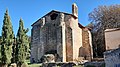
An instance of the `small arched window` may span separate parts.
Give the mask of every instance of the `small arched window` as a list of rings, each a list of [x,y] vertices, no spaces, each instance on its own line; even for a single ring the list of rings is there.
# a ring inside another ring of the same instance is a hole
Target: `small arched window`
[[[50,16],[51,18],[51,20],[55,20],[57,18],[58,14],[54,13]]]

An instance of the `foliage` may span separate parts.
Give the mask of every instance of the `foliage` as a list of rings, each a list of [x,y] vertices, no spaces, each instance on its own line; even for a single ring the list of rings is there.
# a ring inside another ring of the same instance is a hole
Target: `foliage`
[[[1,57],[2,59],[1,54],[1,44],[0,47],[0,64],[1,62]]]
[[[29,60],[24,61],[28,64],[28,67],[42,67],[42,63],[36,64],[32,64],[31,65],[30,60]]]
[[[42,64],[30,64],[27,66],[32,67],[42,67]]]
[[[17,62],[14,60],[16,59],[15,55],[16,51],[16,38],[14,36],[14,42],[12,48],[12,58],[11,62],[13,63]]]
[[[108,6],[99,6],[99,7],[94,9],[89,15],[89,18],[93,24],[92,33],[93,44],[94,58],[95,56],[99,57],[103,57],[103,55],[102,55],[105,50],[105,39],[104,30],[106,29],[115,28],[119,28],[120,26],[120,20],[119,22],[120,18],[120,5],[112,5]]]
[[[1,52],[1,47],[2,37],[0,35],[0,64],[1,62],[1,57],[2,59]]]
[[[3,25],[2,30],[1,43],[1,60],[3,64],[7,64],[11,63],[12,53],[12,47],[14,40],[14,36],[12,26],[9,15],[8,14],[8,10],[6,10],[6,12],[4,16]]]
[[[21,65],[21,64],[25,62],[26,56],[29,48],[29,44],[28,37],[26,34],[28,32],[28,28],[27,30],[24,29],[23,20],[21,18],[19,22],[19,27],[16,40],[16,62]]]
[[[26,35],[27,36],[27,40],[28,44],[26,46],[26,59],[30,59],[30,48],[31,42],[30,44],[31,40],[30,41],[31,37]]]

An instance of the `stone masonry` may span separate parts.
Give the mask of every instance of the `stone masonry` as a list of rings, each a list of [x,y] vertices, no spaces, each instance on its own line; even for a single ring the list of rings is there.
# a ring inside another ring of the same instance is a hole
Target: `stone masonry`
[[[55,55],[56,58],[55,61],[59,61],[63,62],[74,61],[74,60],[79,58],[80,56],[80,47],[84,47],[82,43],[83,43],[82,38],[83,34],[82,36],[82,31],[83,25],[79,26],[78,19],[78,9],[75,3],[74,5],[73,3],[72,8],[72,14],[62,12],[53,10],[38,20],[34,23],[32,24],[31,39],[31,62],[41,62],[41,57],[45,55],[46,54],[51,54]],[[87,47],[88,50],[86,51],[91,53],[87,53],[90,55],[88,56],[93,56],[89,54],[93,54],[91,52],[91,46],[92,48],[90,41],[91,41],[90,31],[88,34],[90,37],[86,37],[88,38],[87,44],[85,45],[89,45]],[[87,31],[89,31],[88,29]]]
[[[104,52],[104,57],[105,63],[105,67],[120,67],[120,48],[116,48],[118,49],[111,50]]]
[[[115,28],[111,29],[106,29],[105,32],[105,40],[106,46],[106,50],[110,50],[119,48],[120,46],[120,38],[119,33],[120,35],[120,29],[118,28]]]
[[[88,28],[82,28],[82,48],[84,48],[84,53],[80,53],[80,55],[84,57],[85,61],[86,60],[92,61],[90,60],[93,58],[92,54],[93,56],[92,51],[93,51],[91,45],[92,47],[91,41],[92,43],[91,38],[91,34]]]

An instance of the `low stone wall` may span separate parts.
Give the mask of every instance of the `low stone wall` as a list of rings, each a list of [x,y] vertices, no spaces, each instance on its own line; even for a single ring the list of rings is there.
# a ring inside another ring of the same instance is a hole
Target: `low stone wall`
[[[120,67],[120,48],[119,48],[117,49],[116,49],[104,52],[104,56],[106,67]]]
[[[17,67],[17,64],[15,63],[13,63],[9,66],[13,67]]]
[[[99,62],[86,62],[84,65],[84,67],[91,66],[100,67],[104,67],[105,62],[103,61]]]
[[[44,63],[43,62],[42,67],[58,67],[56,66],[65,67],[71,67],[76,66],[76,64],[72,62],[55,62],[53,63]]]

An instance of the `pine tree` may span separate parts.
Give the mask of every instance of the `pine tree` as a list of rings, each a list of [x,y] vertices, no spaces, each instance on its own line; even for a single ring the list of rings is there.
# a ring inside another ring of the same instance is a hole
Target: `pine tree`
[[[18,65],[20,65],[25,62],[26,56],[27,49],[26,51],[27,48],[28,43],[29,44],[27,35],[25,34],[29,31],[24,29],[23,21],[24,20],[20,19],[19,24],[19,28],[17,34],[16,48],[16,61]]]
[[[2,56],[1,60],[2,58],[1,62],[6,65],[10,63],[11,63],[12,53],[12,47],[14,40],[14,35],[11,22],[10,17],[8,14],[8,10],[6,10],[6,14],[5,12],[3,23],[2,32],[1,42],[2,40],[1,45],[1,56]]]

